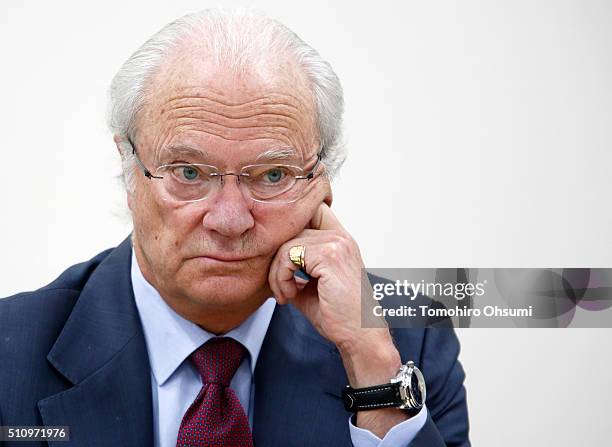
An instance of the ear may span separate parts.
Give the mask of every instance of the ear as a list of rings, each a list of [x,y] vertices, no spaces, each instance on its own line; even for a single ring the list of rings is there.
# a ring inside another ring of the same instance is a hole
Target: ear
[[[124,140],[122,136],[116,134],[112,137],[114,141],[120,156],[123,158],[122,145],[124,142]]]
[[[331,188],[329,188],[323,200],[329,207],[331,207],[333,200],[333,194]]]
[[[115,134],[113,137],[116,147],[122,160],[123,160],[123,152],[122,145],[126,142],[124,138],[122,136]],[[132,210],[132,195],[130,191],[126,191],[127,204],[129,209]]]
[[[130,210],[133,211],[132,204],[132,194],[129,192],[127,192],[127,205]]]
[[[330,180],[326,177],[325,177],[320,180],[324,180],[324,184],[323,189],[324,187],[323,196],[323,202],[327,204],[330,208],[333,201],[333,195]]]

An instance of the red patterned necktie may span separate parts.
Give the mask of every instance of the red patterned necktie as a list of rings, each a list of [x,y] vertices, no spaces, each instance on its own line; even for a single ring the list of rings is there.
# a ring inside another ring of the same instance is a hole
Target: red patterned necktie
[[[247,416],[234,390],[229,387],[230,382],[246,353],[244,346],[232,338],[224,337],[216,337],[211,339],[190,355],[189,359],[196,367],[202,378],[203,386],[195,400],[184,415],[178,434],[177,447],[191,447],[195,446],[218,447],[253,447],[253,441]]]

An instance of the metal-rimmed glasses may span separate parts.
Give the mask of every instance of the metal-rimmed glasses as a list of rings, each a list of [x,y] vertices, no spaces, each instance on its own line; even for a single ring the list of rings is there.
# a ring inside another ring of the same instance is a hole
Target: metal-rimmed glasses
[[[164,192],[162,199],[180,202],[195,202],[203,200],[213,195],[216,190],[222,188],[225,176],[235,176],[244,196],[255,201],[265,203],[293,203],[302,197],[306,184],[313,179],[320,163],[322,150],[318,151],[316,162],[312,169],[307,171],[297,166],[281,164],[256,164],[245,166],[238,173],[230,172],[222,173],[214,166],[195,163],[177,163],[160,165],[154,172],[148,170],[138,156],[134,143],[128,138],[132,151],[137,163],[145,176],[150,179],[161,180],[161,185]]]

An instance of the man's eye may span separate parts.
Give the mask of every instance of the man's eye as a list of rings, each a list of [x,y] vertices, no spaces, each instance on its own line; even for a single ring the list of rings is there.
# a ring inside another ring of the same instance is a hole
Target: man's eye
[[[185,180],[195,180],[198,176],[199,175],[198,170],[193,167],[187,166],[185,166],[181,168],[181,174]]]
[[[176,165],[171,168],[172,175],[175,179],[180,182],[193,182],[201,178],[201,174],[199,170],[195,166],[187,165]]]
[[[284,174],[281,168],[275,168],[267,171],[264,175],[264,180],[265,180],[271,183],[276,183],[282,180]]]

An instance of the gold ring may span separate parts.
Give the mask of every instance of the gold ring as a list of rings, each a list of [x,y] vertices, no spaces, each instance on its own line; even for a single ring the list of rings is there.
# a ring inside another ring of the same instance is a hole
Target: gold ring
[[[289,253],[289,257],[292,263],[301,268],[301,269],[305,269],[305,263],[304,259],[305,251],[305,246],[301,245],[297,245],[290,248]]]

